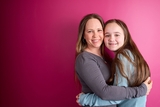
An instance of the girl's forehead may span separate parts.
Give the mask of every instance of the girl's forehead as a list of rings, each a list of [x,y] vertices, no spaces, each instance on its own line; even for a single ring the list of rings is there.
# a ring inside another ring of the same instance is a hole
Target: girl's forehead
[[[110,23],[106,25],[104,31],[107,32],[123,32],[123,29],[116,23]]]

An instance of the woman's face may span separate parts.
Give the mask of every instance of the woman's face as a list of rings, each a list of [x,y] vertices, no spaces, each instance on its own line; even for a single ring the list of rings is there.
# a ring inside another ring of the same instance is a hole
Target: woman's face
[[[114,23],[110,23],[108,24],[107,24],[104,30],[104,41],[105,45],[109,50],[114,51],[118,50],[119,48],[123,46],[124,42],[124,33],[122,29],[118,24]]]
[[[103,41],[104,36],[103,33],[103,29],[101,24],[99,20],[97,19],[89,19],[87,23],[86,24],[84,34],[84,39],[86,40],[87,44],[87,48],[91,49],[96,48],[100,48],[101,45]]]

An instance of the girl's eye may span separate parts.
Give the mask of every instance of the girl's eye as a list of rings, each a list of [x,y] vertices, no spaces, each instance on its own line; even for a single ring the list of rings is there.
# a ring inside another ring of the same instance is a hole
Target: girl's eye
[[[117,34],[115,34],[115,36],[120,36]]]

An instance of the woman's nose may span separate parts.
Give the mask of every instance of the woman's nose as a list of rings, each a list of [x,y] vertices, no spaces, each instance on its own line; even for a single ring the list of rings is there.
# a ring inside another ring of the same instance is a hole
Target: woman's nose
[[[99,32],[94,32],[93,35],[93,37],[97,37],[99,34]]]

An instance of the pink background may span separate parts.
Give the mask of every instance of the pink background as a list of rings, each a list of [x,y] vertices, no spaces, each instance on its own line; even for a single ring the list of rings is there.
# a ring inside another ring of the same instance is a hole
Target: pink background
[[[89,13],[97,13],[103,17],[105,21],[111,18],[119,18],[126,22],[133,38],[150,67],[154,84],[149,96],[148,95],[147,107],[158,107],[160,104],[160,93],[159,89],[160,73],[159,57],[160,53],[160,9],[160,0],[87,0],[14,0],[1,0],[0,3],[1,16],[0,33],[0,74],[0,107],[74,107],[78,107],[75,101],[75,97],[80,91],[74,80],[74,73],[75,47],[77,38],[78,24],[83,16]]]

